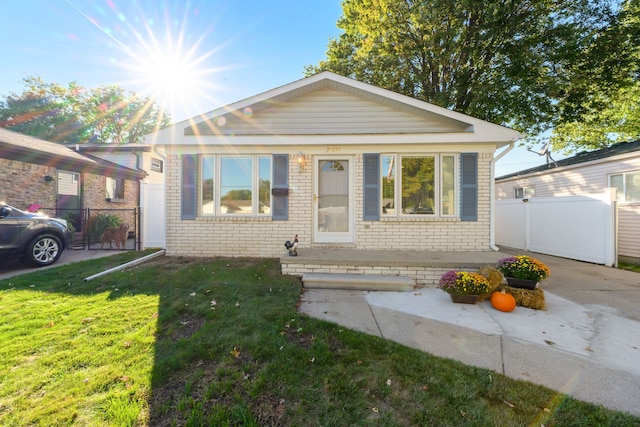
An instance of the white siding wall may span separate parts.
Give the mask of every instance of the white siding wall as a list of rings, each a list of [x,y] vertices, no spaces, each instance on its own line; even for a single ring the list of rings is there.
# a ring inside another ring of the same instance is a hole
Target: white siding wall
[[[618,204],[618,253],[623,259],[627,258],[631,261],[636,262],[640,261],[640,203]]]
[[[211,123],[200,126],[199,130],[201,134],[244,135],[261,135],[268,134],[287,135],[366,134],[448,132],[459,132],[465,130],[447,122],[441,118],[437,121],[416,115],[345,93],[327,88],[319,90],[255,113],[249,109],[242,115],[229,114],[215,121],[216,131],[210,129]]]
[[[496,199],[514,199],[514,188],[523,187],[535,187],[535,197],[552,197],[591,194],[601,193],[608,185],[608,175],[615,173],[621,173],[640,169],[640,153],[635,156],[619,160],[597,161],[582,165],[568,166],[536,173],[525,176],[496,180]]]

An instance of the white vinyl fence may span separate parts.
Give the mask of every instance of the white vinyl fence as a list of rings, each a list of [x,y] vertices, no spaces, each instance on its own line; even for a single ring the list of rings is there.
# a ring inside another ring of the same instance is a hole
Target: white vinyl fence
[[[142,248],[164,248],[166,243],[165,206],[165,195],[164,184],[154,184],[142,183],[141,189]]]
[[[506,246],[546,254],[612,266],[617,264],[616,243],[616,205],[609,189],[604,194],[580,196],[496,200],[496,243],[501,246]]]

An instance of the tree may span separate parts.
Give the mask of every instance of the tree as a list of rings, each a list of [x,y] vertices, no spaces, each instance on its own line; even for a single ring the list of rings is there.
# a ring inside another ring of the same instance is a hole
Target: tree
[[[0,127],[55,142],[68,143],[129,143],[140,142],[143,135],[169,124],[169,116],[158,108],[151,98],[141,98],[114,85],[87,89],[73,82],[65,86],[58,84],[45,82],[39,77],[29,76],[24,78],[25,88],[21,94],[12,93],[0,102]]]
[[[566,94],[571,76],[567,73],[571,65],[596,33],[609,22],[611,12],[607,0],[494,0],[481,2],[476,0],[343,0],[343,14],[337,25],[345,32],[329,43],[326,60],[305,69],[307,74],[329,70],[486,120],[510,126],[521,131],[535,135],[549,129],[558,115],[558,104]]]
[[[583,149],[589,150],[605,148],[614,143],[640,139],[640,2],[628,0],[621,7],[620,12],[612,18],[611,23],[600,31],[583,53],[571,71],[573,77],[567,95],[559,106],[561,114],[551,134],[551,139],[554,149],[568,153]]]

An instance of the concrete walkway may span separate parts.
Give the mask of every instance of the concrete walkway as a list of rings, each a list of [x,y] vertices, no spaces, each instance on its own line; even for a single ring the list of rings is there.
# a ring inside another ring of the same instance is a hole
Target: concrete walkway
[[[487,368],[514,378],[534,382],[587,401],[640,416],[640,274],[545,255],[531,254],[549,265],[552,276],[544,282],[547,309],[543,311],[517,307],[513,313],[498,312],[486,301],[473,305],[453,304],[447,294],[433,287],[406,292],[378,292],[311,289],[304,292],[300,306],[301,312],[357,330],[389,339],[443,357],[451,358],[467,364]],[[523,253],[502,249],[508,253]]]

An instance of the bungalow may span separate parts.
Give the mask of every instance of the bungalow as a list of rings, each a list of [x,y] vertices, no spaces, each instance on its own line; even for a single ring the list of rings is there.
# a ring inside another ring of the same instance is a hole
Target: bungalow
[[[493,251],[492,199],[495,149],[511,144],[521,137],[516,131],[329,72],[323,72],[181,122],[146,136],[145,143],[162,147],[166,155],[166,250],[168,255],[279,257],[286,253],[284,242],[298,236],[298,253],[327,249],[335,251],[489,252]]]

